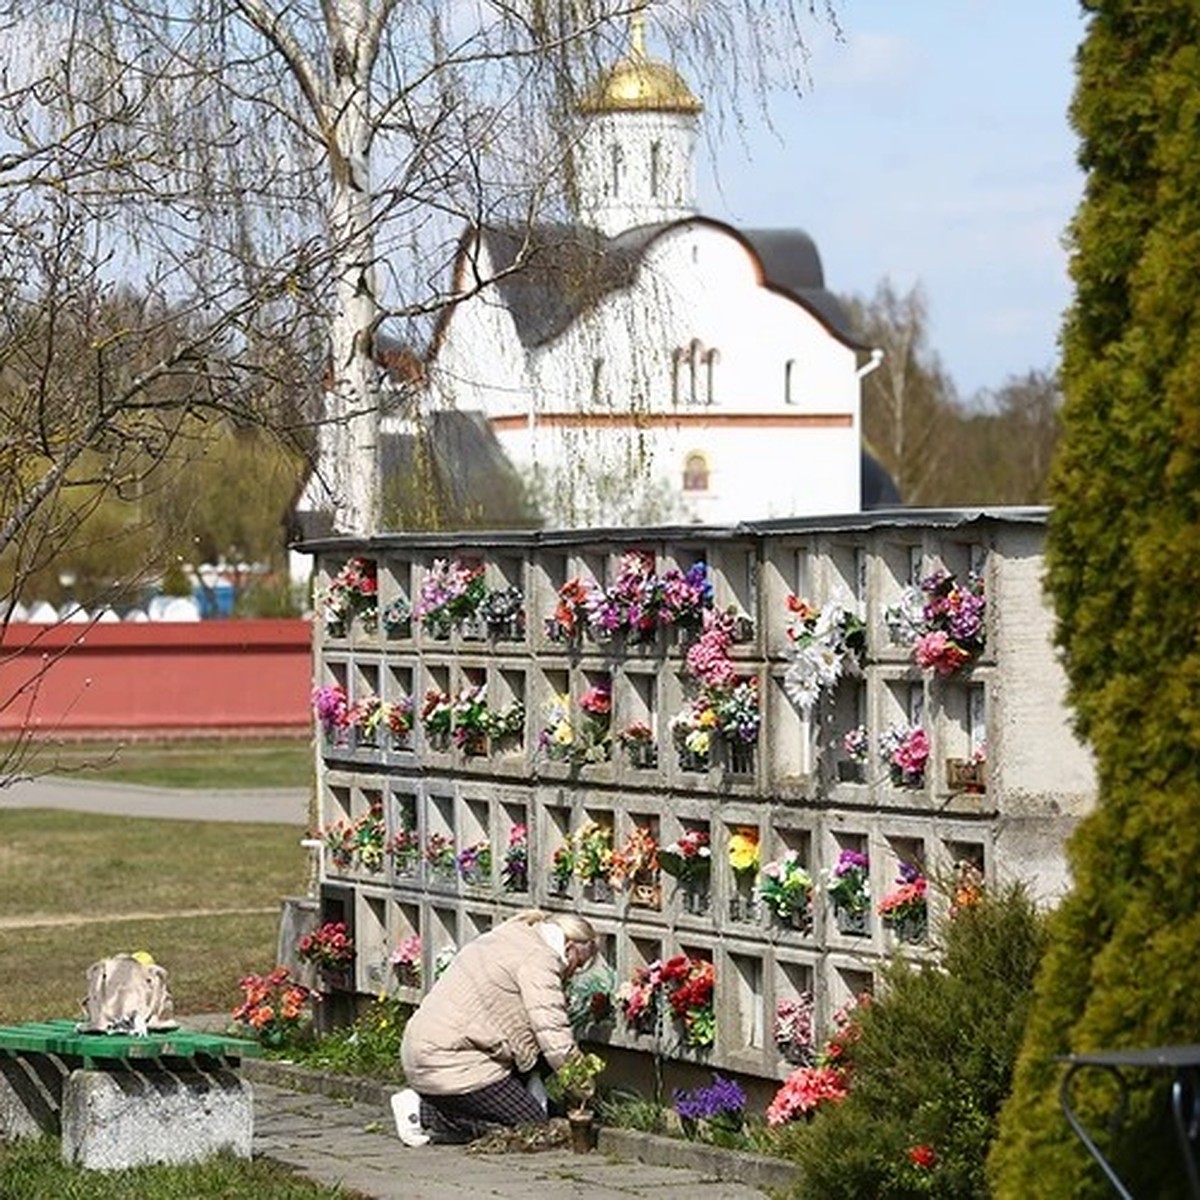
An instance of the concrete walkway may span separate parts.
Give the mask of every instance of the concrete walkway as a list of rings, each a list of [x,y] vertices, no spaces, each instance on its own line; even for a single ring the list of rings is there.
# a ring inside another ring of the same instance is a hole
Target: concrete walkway
[[[307,789],[285,789],[230,791],[155,788],[93,780],[83,776],[73,777],[48,776],[14,783],[0,790],[0,807],[45,808],[136,817],[279,824],[294,825],[299,831],[307,827],[310,795]]]
[[[255,1117],[254,1152],[290,1165],[315,1182],[340,1186],[376,1200],[461,1200],[465,1197],[504,1198],[511,1200],[610,1200],[614,1198],[655,1196],[662,1200],[694,1200],[703,1195],[729,1200],[763,1200],[765,1191],[731,1177],[728,1171],[705,1170],[701,1161],[693,1166],[654,1165],[622,1154],[621,1130],[602,1130],[599,1151],[581,1156],[563,1148],[529,1153],[479,1154],[457,1146],[404,1147],[395,1134],[390,1112],[377,1104],[299,1093],[254,1079]],[[682,1159],[700,1160],[704,1148],[677,1142]]]

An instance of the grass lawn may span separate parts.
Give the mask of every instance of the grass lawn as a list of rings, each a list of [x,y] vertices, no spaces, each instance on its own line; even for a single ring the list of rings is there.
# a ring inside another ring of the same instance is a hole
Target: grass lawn
[[[309,861],[295,830],[285,826],[152,820],[29,809],[5,811],[0,800],[0,1023],[78,1014],[87,966],[114,952],[146,949],[168,970],[177,1012],[182,1014],[230,1010],[240,1000],[237,981],[247,973],[268,970],[275,962],[280,898],[306,890]]]
[[[360,1193],[313,1183],[268,1160],[245,1161],[224,1155],[199,1165],[142,1167],[110,1172],[86,1171],[62,1164],[57,1138],[27,1139],[9,1146],[0,1144],[0,1197],[24,1200],[233,1200],[251,1196],[256,1200],[359,1200]]]
[[[22,752],[21,772],[29,774],[69,774],[109,781],[164,787],[225,789],[302,788],[310,784],[314,769],[313,746],[307,738],[282,739],[207,739],[144,741],[101,740],[75,743],[34,743]],[[0,762],[6,761],[1,747]]]

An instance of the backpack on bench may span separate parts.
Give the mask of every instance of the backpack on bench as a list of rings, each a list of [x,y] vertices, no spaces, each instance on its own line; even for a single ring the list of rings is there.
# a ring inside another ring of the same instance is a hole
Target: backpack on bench
[[[85,1020],[76,1027],[80,1033],[123,1033],[141,1036],[148,1033],[177,1028],[173,1019],[173,1003],[167,984],[167,971],[145,953],[115,955],[92,964],[87,971],[87,994],[82,1003]]]

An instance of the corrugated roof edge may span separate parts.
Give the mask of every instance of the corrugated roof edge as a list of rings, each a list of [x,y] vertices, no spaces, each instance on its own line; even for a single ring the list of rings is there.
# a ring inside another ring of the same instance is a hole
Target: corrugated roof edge
[[[1050,509],[1043,506],[988,506],[982,507],[873,509],[866,512],[741,522],[734,526],[679,525],[541,530],[478,530],[391,532],[365,538],[338,536],[295,543],[291,548],[304,553],[317,554],[332,551],[358,552],[402,547],[415,548],[456,546],[514,548],[541,545],[548,546],[600,541],[633,544],[648,541],[713,541],[768,534],[780,535],[828,532],[853,532],[885,527],[933,526],[940,528],[955,528],[985,521],[1031,524],[1045,524]]]

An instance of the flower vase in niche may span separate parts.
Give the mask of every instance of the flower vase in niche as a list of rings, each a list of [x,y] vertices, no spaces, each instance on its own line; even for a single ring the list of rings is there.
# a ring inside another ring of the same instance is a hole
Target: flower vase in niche
[[[469,730],[463,739],[461,748],[467,757],[483,757],[488,755],[489,745],[487,734],[482,730]]]
[[[634,878],[630,894],[630,904],[637,907],[657,910],[661,908],[661,886],[656,876],[648,873],[643,876]]]
[[[847,936],[863,937],[869,936],[870,928],[870,917],[867,911],[857,911],[841,906],[836,906],[834,911],[837,928],[840,933]]]
[[[755,761],[754,756],[755,748],[753,743],[747,743],[736,739],[725,741],[725,756],[726,768],[730,774],[749,775],[753,774]]]
[[[691,773],[702,773],[707,772],[709,764],[708,755],[696,752],[683,747],[679,750],[678,755],[679,767],[681,771]]]
[[[946,759],[947,786],[950,790],[979,794],[986,791],[985,763],[981,757],[970,759]]]
[[[571,891],[571,875],[564,876],[552,870],[548,876],[547,885],[548,896],[559,898],[565,898],[569,896]]]
[[[584,897],[594,903],[608,904],[612,902],[613,895],[612,888],[608,880],[604,878],[599,877],[588,880],[584,885]]]
[[[739,924],[753,924],[757,923],[759,912],[757,901],[753,895],[748,892],[737,892],[729,898],[729,918],[731,922]]]
[[[681,900],[683,911],[689,915],[702,916],[706,915],[709,911],[711,903],[711,893],[708,886],[697,881],[696,883],[685,885],[681,894]]]
[[[445,613],[431,613],[425,619],[424,623],[426,631],[431,639],[438,641],[449,641],[453,625],[451,617]]]

